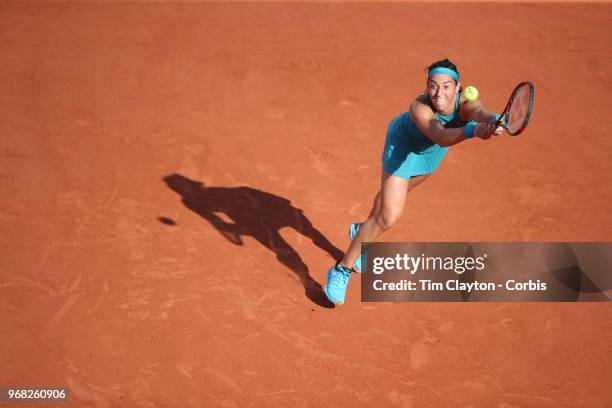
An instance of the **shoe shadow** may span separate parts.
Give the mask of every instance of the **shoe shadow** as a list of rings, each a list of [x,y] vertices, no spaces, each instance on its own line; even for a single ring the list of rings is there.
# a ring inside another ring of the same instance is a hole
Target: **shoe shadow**
[[[328,241],[312,224],[300,209],[293,206],[289,200],[263,191],[244,186],[232,188],[224,187],[207,187],[202,182],[194,181],[179,174],[172,174],[162,178],[168,187],[181,196],[184,205],[208,221],[222,236],[235,245],[243,245],[242,236],[250,236],[275,253],[277,260],[295,273],[304,287],[306,296],[317,305],[329,308],[335,307],[326,297],[320,284],[310,276],[308,268],[299,255],[282,237],[279,232],[282,227],[291,227],[306,237],[336,260],[341,259],[344,253]],[[233,222],[227,222],[218,215],[220,213]],[[168,224],[167,220],[159,218],[161,223]]]

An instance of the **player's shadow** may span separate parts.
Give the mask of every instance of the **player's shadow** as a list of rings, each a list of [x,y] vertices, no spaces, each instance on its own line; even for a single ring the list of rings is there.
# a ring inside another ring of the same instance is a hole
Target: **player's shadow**
[[[308,268],[299,255],[283,238],[279,232],[282,227],[291,227],[306,237],[336,260],[342,258],[343,252],[328,241],[312,224],[299,208],[294,207],[289,200],[263,191],[244,186],[232,188],[226,187],[207,187],[202,182],[194,181],[179,174],[173,174],[162,178],[168,187],[180,195],[185,206],[211,223],[227,240],[236,245],[243,245],[242,236],[251,236],[273,252],[278,260],[297,275],[305,289],[307,297],[317,304],[324,307],[333,307],[324,294],[321,285],[310,276]],[[217,214],[222,214],[232,222],[227,222]]]

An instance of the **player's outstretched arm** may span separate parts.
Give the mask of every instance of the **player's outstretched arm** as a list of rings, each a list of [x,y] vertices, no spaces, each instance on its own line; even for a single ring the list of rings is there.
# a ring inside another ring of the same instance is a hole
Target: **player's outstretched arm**
[[[460,103],[459,112],[460,118],[465,121],[471,120],[480,123],[488,122],[496,118],[496,114],[491,112],[487,111],[482,103],[479,99],[470,101],[466,100]]]
[[[492,134],[489,122],[476,124],[473,128],[473,132],[466,132],[466,128],[444,128],[440,123],[436,121],[434,112],[429,106],[417,100],[410,105],[410,112],[411,117],[421,132],[435,143],[443,147],[451,146],[474,136],[484,139],[488,139]]]
[[[479,99],[469,100],[462,98],[459,109],[459,115],[462,120],[467,121],[472,121],[489,125],[493,129],[493,122],[500,116],[487,110]],[[501,135],[504,129],[500,126],[490,131],[490,135]]]

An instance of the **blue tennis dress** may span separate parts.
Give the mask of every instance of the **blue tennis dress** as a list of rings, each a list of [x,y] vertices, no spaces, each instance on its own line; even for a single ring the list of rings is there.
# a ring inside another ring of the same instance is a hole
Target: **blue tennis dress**
[[[415,176],[432,173],[436,169],[449,148],[434,143],[418,129],[408,112],[404,112],[392,120],[388,126],[385,144],[382,156],[383,170],[388,173],[406,179]],[[446,116],[435,112],[435,119],[446,128],[456,128],[465,126],[466,122],[461,121],[458,116],[459,98],[457,93],[454,111]]]

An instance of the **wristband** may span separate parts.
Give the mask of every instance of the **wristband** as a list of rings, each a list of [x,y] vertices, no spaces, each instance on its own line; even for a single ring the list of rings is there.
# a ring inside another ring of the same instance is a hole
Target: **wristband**
[[[493,121],[497,121],[501,116],[502,115],[496,114],[492,114],[491,116],[491,120]]]
[[[463,129],[463,134],[465,138],[470,138],[474,136],[474,129],[477,124],[477,123],[473,121],[469,121],[465,126]]]

